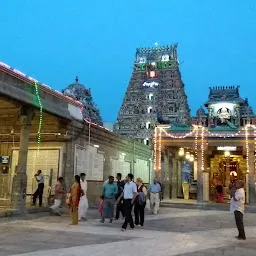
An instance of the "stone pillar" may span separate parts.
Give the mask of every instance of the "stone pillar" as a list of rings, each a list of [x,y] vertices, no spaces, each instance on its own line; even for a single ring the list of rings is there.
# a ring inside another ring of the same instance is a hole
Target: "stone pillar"
[[[202,158],[202,151],[203,150],[199,149],[197,155],[197,203],[198,205],[202,205],[203,203],[203,175]]]
[[[164,186],[163,195],[164,193],[164,199],[170,199],[172,196],[172,173],[173,159],[173,155],[168,148],[165,152],[164,159],[164,163],[163,167],[164,172],[162,178]]]
[[[249,165],[249,182],[248,186],[249,192],[249,206],[252,207],[256,207],[256,203],[255,186],[255,165],[254,146],[253,144],[249,144],[249,153],[248,157]]]
[[[171,176],[170,174],[171,180],[171,198],[173,199],[177,199],[177,194],[178,178],[178,161],[175,157],[174,155],[171,162],[170,161],[171,167],[170,165],[171,171]]]
[[[28,147],[29,141],[29,136],[31,124],[34,114],[34,109],[30,108],[23,107],[21,111],[20,123],[21,123],[20,139],[19,154],[18,163],[15,176],[13,177],[12,196],[12,200],[11,204],[13,209],[17,209],[20,213],[22,213],[26,211],[26,198],[27,176],[26,174],[27,164]]]

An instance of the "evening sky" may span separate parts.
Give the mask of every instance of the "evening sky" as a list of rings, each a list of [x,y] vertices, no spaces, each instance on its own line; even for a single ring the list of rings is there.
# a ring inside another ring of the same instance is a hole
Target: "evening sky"
[[[256,91],[255,81],[256,65],[256,0],[250,0],[157,0],[108,0],[75,0],[71,1],[65,0],[10,0],[6,1],[2,0],[0,4],[1,13],[0,18],[1,35],[0,46],[0,60],[48,85],[57,90],[61,90],[75,80],[75,76],[79,75],[79,82],[92,89],[93,98],[99,107],[104,121],[115,121],[125,93],[132,71],[136,47],[153,47],[156,41],[160,46],[178,42],[178,52],[182,77],[186,90],[192,114],[207,100],[210,86],[235,85],[241,85],[241,95],[247,98],[256,111],[256,103],[255,99]]]

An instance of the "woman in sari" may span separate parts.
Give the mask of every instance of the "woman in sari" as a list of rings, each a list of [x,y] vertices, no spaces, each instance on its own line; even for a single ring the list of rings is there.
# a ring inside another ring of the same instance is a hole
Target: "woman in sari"
[[[81,191],[80,180],[80,176],[78,175],[75,176],[75,181],[71,188],[70,193],[70,210],[72,221],[72,225],[77,225],[78,223],[78,208],[81,195],[82,189]]]

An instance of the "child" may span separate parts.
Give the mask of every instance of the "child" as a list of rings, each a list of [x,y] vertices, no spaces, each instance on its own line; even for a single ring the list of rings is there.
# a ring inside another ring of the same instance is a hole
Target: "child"
[[[243,217],[244,213],[245,195],[244,186],[244,182],[240,180],[241,181],[237,181],[235,185],[236,186],[236,190],[235,194],[232,198],[230,204],[231,211],[234,212],[236,224],[239,233],[238,236],[236,238],[239,240],[246,240],[246,238],[244,228]]]

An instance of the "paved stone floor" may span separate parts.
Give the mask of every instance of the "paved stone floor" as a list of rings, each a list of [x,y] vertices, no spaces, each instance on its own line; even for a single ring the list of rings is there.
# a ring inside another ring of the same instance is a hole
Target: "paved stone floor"
[[[104,224],[99,223],[99,218],[97,210],[89,210],[89,220],[76,226],[69,226],[69,216],[58,217],[41,214],[29,215],[21,219],[16,218],[4,219],[0,219],[0,256],[12,255],[43,256],[69,256],[73,255],[82,256],[111,256],[109,255],[132,256],[142,255],[145,256],[170,256],[174,255],[187,256],[215,256],[225,255],[240,256],[244,255],[249,256],[256,256],[256,214],[246,214],[245,220],[247,236],[247,241],[238,241],[234,238],[237,234],[234,224],[233,215],[228,212],[179,209],[171,208],[163,208],[158,216],[147,215],[146,220],[145,227],[121,232],[120,229],[122,221],[118,221],[111,224],[107,222]]]

